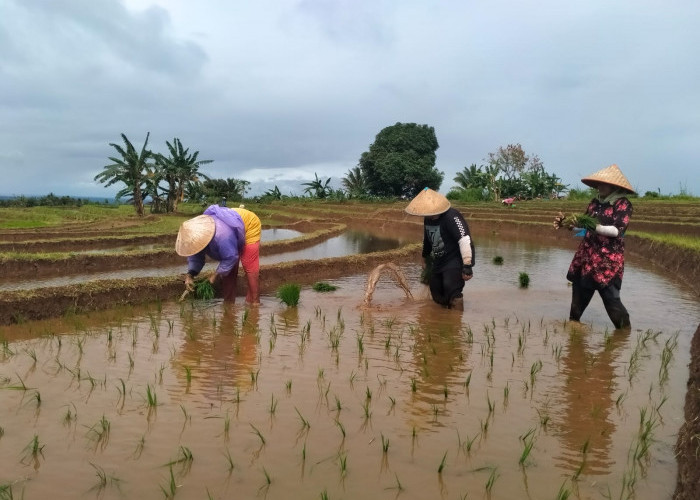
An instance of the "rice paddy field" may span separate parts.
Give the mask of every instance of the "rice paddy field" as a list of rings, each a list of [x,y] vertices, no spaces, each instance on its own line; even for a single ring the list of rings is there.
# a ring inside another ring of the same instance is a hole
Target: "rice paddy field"
[[[90,279],[100,271],[100,255],[92,255],[95,269],[82,269],[84,285],[53,285],[19,276],[24,285],[0,292],[5,309],[0,334],[0,498],[326,498],[660,499],[673,497],[678,467],[675,445],[683,422],[691,339],[700,321],[700,297],[691,280],[643,253],[648,244],[657,252],[673,237],[692,246],[700,217],[697,205],[670,206],[683,229],[669,235],[654,230],[660,206],[638,207],[639,226],[662,240],[630,242],[622,297],[632,317],[632,330],[613,330],[599,299],[594,299],[579,324],[567,322],[570,291],[564,276],[577,242],[550,227],[559,206],[459,206],[470,223],[478,251],[474,277],[465,288],[465,311],[441,309],[420,282],[420,222],[402,214],[399,206],[318,205],[309,203],[257,207],[266,227],[300,231],[262,248],[273,261],[262,266],[263,302],[254,308],[243,304],[244,288],[235,304],[223,304],[219,299],[178,301],[183,287],[180,275],[144,278],[146,293],[140,296],[138,282],[125,298],[124,278]],[[136,221],[126,213],[71,222],[62,218],[35,238],[35,230],[18,228],[11,214],[2,215],[13,228],[0,232],[30,266],[45,259],[40,242],[69,238],[79,248],[113,230],[120,247],[130,235],[152,235],[169,244],[185,216]],[[381,263],[394,263],[411,288],[408,294],[390,274],[381,277],[367,300],[369,272]],[[298,305],[289,307],[276,296],[279,286],[293,282],[301,285]],[[317,246],[354,230],[327,259]],[[129,272],[173,265],[170,256]],[[7,270],[19,262],[9,250],[0,262]],[[97,296],[106,298],[100,307],[87,307]],[[75,292],[90,289],[91,302]],[[521,286],[520,273],[528,274],[528,287]]]

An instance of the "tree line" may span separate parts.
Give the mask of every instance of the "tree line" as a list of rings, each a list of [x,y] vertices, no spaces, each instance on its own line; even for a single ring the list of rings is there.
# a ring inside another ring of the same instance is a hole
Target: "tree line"
[[[150,208],[152,212],[175,212],[179,203],[185,200],[197,202],[214,202],[224,198],[234,201],[242,199],[251,186],[248,181],[233,178],[213,179],[201,172],[199,168],[213,161],[199,159],[199,151],[190,152],[178,138],[166,142],[167,154],[157,153],[148,148],[149,133],[139,152],[125,135],[121,134],[123,144],[109,143],[119,155],[109,157],[111,162],[94,178],[108,187],[116,183],[124,184],[116,198],[127,198],[139,215],[144,215],[144,200],[151,198]],[[367,150],[361,154],[357,166],[350,169],[342,180],[342,190],[330,187],[330,178],[324,179],[315,174],[315,180],[302,184],[306,195],[316,199],[371,198],[411,198],[426,187],[439,191],[445,175],[435,167],[436,154],[439,144],[433,127],[414,123],[397,123],[381,130]],[[537,155],[527,154],[520,144],[509,144],[488,155],[483,164],[478,166],[474,163],[458,172],[453,180],[457,184],[448,193],[447,198],[463,201],[496,200],[507,197],[530,198],[559,196],[568,190],[558,176],[545,170],[543,163]],[[266,199],[280,199],[284,197],[277,186],[261,195]]]

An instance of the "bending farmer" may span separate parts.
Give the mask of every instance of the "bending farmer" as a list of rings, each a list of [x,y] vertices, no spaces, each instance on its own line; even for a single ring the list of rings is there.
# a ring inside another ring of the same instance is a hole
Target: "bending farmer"
[[[432,271],[429,281],[429,286],[433,300],[437,303],[450,308],[463,309],[463,289],[465,282],[471,279],[473,275],[472,267],[474,263],[474,248],[468,225],[460,212],[452,207],[448,199],[432,189],[424,188],[409,204],[405,210],[410,215],[424,216],[424,235],[422,255],[425,266],[429,257],[432,261]]]
[[[188,289],[192,288],[194,279],[202,270],[207,255],[220,263],[208,280],[213,284],[221,284],[222,296],[226,302],[235,302],[239,260],[246,252],[246,225],[240,214],[235,210],[216,205],[212,205],[201,215],[182,223],[176,242],[176,251],[179,255],[188,257],[188,271],[184,282]],[[247,302],[259,303],[258,281],[259,259],[259,225],[258,227],[258,237],[244,264],[244,271],[247,267],[251,272],[246,271],[248,282],[248,291]],[[251,220],[251,242],[253,238],[255,215]]]
[[[567,279],[572,282],[572,298],[570,312],[570,319],[578,322],[596,290],[600,295],[607,313],[616,328],[630,327],[629,315],[620,298],[620,292],[624,269],[624,233],[628,226],[632,211],[632,205],[626,195],[636,193],[617,165],[612,165],[582,179],[583,183],[598,190],[598,196],[589,203],[585,214],[597,220],[594,229],[588,229],[574,256],[567,274]],[[563,218],[559,217],[555,220],[555,227],[561,227]]]

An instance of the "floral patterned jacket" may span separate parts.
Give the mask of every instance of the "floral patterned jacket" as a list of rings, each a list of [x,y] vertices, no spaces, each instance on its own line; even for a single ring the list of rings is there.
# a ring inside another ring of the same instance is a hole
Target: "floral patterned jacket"
[[[600,225],[613,225],[619,230],[619,236],[613,237],[600,235],[593,231],[587,231],[573,258],[567,274],[567,280],[572,281],[578,281],[587,288],[602,289],[613,283],[618,289],[621,285],[624,269],[624,232],[627,228],[632,214],[632,204],[625,196],[611,203],[602,203],[597,199],[592,199],[585,213],[598,219]]]

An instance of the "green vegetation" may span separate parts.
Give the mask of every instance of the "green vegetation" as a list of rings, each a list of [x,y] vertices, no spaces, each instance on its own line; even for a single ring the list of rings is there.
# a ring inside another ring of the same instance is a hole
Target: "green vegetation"
[[[300,296],[301,286],[295,283],[289,283],[281,285],[277,290],[276,295],[277,299],[278,298],[289,307],[294,307],[298,305]]]
[[[397,123],[381,130],[376,136],[368,151],[361,154],[359,164],[368,195],[377,196],[413,197],[425,187],[437,190],[441,187],[444,174],[435,168],[436,152],[439,147],[434,128],[427,125],[419,125],[415,123]]]
[[[520,272],[519,275],[519,284],[521,288],[525,288],[529,287],[530,279],[528,273],[524,272]]]
[[[503,263],[503,257],[501,256],[494,256],[493,260],[493,264],[498,265],[502,265]]]
[[[194,285],[195,289],[195,298],[199,300],[212,300],[215,296],[215,291],[214,287],[208,279],[203,279],[201,280],[197,280]]]
[[[324,292],[335,291],[338,287],[325,282],[317,282],[312,285],[312,289],[315,291],[320,292]]]

